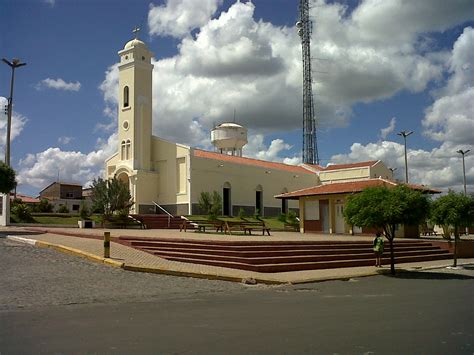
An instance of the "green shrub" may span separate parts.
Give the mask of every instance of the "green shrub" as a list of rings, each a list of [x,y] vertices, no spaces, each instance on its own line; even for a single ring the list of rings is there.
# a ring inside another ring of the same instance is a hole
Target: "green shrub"
[[[286,218],[287,222],[288,220],[288,224],[295,225],[299,224],[298,223],[296,212],[295,212],[291,210],[287,213]]]
[[[34,205],[33,210],[33,212],[44,213],[48,213],[53,212],[54,208],[54,205],[50,203],[48,199],[42,198],[39,203]]]
[[[287,219],[287,216],[285,214],[281,213],[278,217],[278,220],[283,223],[286,223]]]
[[[81,219],[84,220],[89,220],[91,214],[84,201],[83,203],[82,201],[79,213]]]
[[[242,208],[240,208],[238,214],[239,218],[241,219],[245,219],[246,215],[245,210]]]
[[[15,204],[11,209],[12,214],[13,214],[17,217],[20,222],[31,222],[33,219],[31,215],[31,213],[28,207],[24,204]]]
[[[68,213],[70,212],[67,206],[62,204],[62,206],[61,204],[57,210],[58,213]]]

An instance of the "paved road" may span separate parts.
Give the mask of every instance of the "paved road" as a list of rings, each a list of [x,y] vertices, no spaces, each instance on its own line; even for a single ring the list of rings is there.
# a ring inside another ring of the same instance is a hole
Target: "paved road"
[[[52,251],[0,239],[0,354],[23,353],[196,353],[243,354],[247,353],[400,354],[472,354],[474,350],[474,308],[472,300],[474,289],[474,268],[403,274],[395,278],[385,276],[293,286],[247,286],[233,283],[127,272]]]

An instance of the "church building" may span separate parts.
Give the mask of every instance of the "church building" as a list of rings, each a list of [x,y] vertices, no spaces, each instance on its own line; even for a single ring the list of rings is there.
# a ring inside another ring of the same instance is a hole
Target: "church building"
[[[154,213],[161,208],[174,215],[199,214],[198,203],[201,192],[211,192],[216,191],[222,196],[223,215],[237,215],[242,208],[248,216],[257,212],[264,216],[275,216],[292,208],[298,209],[298,202],[274,199],[275,195],[315,185],[317,181],[317,170],[310,166],[296,166],[242,157],[241,149],[246,140],[246,129],[234,123],[223,124],[215,129],[216,152],[211,152],[172,142],[152,135],[152,54],[141,40],[135,38],[127,43],[120,52],[119,79],[118,135],[119,144],[117,152],[105,161],[105,169],[106,179],[116,176],[129,185],[134,204],[131,212],[141,214]],[[239,134],[245,133],[244,139],[230,138],[234,131]]]

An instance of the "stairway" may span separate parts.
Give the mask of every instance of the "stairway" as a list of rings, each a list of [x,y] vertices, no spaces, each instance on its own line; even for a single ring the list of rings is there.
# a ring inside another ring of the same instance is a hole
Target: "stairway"
[[[150,238],[120,237],[121,241],[128,245],[168,260],[216,266],[267,273],[364,266],[373,266],[375,261],[371,241],[317,241],[313,242],[299,241],[207,241]],[[428,261],[453,258],[451,253],[426,241],[394,241],[395,263]],[[390,258],[389,245],[387,243],[383,258],[383,264],[390,264]]]
[[[144,224],[147,229],[179,229],[182,224],[184,220],[181,216],[174,216],[170,217],[164,214],[138,214],[130,216]],[[187,228],[191,229],[195,228],[189,223],[187,223]]]

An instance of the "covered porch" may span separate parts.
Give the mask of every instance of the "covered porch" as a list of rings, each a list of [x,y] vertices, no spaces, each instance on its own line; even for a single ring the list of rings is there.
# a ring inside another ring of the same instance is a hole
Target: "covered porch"
[[[347,224],[344,217],[344,210],[349,196],[355,193],[361,192],[364,188],[379,186],[393,187],[399,184],[389,180],[379,178],[377,179],[368,179],[334,183],[329,183],[305,189],[282,194],[275,196],[276,198],[283,199],[298,200],[300,212],[300,233],[346,234],[350,235],[373,234],[377,231],[373,229],[360,227]],[[397,225],[396,237],[415,238],[419,237],[419,231],[418,226],[409,226]],[[433,190],[424,186],[409,184],[409,188],[420,190],[426,193],[438,193],[439,191]]]

